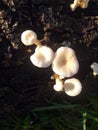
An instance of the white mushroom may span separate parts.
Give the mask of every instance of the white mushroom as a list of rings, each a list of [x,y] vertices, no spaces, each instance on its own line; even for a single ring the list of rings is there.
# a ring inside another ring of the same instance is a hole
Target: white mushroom
[[[55,73],[59,75],[61,79],[66,77],[70,77],[74,75],[78,72],[79,68],[79,64],[76,56],[74,50],[68,47],[61,47],[56,51],[55,56],[55,57],[52,64],[52,69]]]
[[[54,58],[54,54],[53,50],[49,47],[45,46],[39,46],[35,49],[35,53],[32,55],[30,57],[31,62],[36,66],[40,68],[45,68],[49,66],[50,66],[50,65],[52,62]]]
[[[98,75],[98,63],[95,62],[91,64],[91,67],[93,71],[93,75],[95,76]]]
[[[63,80],[59,78],[59,76],[55,74],[54,73],[55,85],[53,87],[54,90],[57,91],[62,91],[64,86]]]
[[[91,0],[74,0],[73,4],[70,5],[71,10],[73,11],[78,7],[84,8],[83,9],[88,7],[88,2]]]
[[[75,96],[79,95],[82,90],[82,86],[79,80],[75,78],[73,78],[65,80],[64,85],[64,90],[67,95],[71,96]]]
[[[37,35],[34,31],[30,30],[28,30],[24,31],[21,35],[21,41],[22,41],[24,45],[29,46],[34,44],[39,45],[41,44],[39,40],[37,40]]]

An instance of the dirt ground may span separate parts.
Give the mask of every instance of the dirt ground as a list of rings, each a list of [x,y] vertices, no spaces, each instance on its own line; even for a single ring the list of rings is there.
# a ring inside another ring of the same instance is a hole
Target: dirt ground
[[[93,72],[90,66],[93,62],[98,62],[98,0],[90,0],[88,8],[86,9],[77,8],[73,13],[69,7],[73,0],[0,0],[0,118],[5,117],[9,115],[13,115],[24,114],[31,111],[33,108],[51,103],[52,102],[58,102],[63,103],[61,102],[67,101],[73,103],[87,103],[86,96],[90,94],[98,92],[98,76],[94,77],[92,73]],[[77,77],[81,82],[83,86],[83,90],[79,96],[73,98],[68,96],[62,92],[58,93],[54,91],[52,87],[54,83],[50,78],[53,73],[51,69],[51,66],[45,69],[40,69],[36,67],[31,63],[29,59],[30,55],[34,52],[35,46],[31,46],[27,47],[23,45],[20,39],[21,33],[27,29],[33,30],[38,34],[38,39],[42,40],[43,44],[51,47],[55,51],[58,47],[63,46],[68,46],[74,49],[76,53],[77,57],[79,61],[80,67],[79,72],[73,77]]]

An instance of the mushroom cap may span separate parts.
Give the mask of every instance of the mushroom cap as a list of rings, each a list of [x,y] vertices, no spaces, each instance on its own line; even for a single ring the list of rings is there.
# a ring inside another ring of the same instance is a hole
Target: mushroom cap
[[[80,81],[79,80],[75,78],[73,78],[65,80],[64,85],[64,90],[67,95],[71,96],[75,96],[79,95],[82,90],[82,86]]]
[[[37,36],[35,32],[31,30],[28,30],[24,31],[21,35],[21,40],[24,45],[28,46],[32,45],[34,40],[37,40]]]
[[[57,50],[55,54],[55,57],[52,64],[52,70],[61,77],[63,78],[68,77],[70,77],[74,75],[78,72],[79,68],[79,64],[76,56],[74,50],[68,47],[61,47],[58,49]]]
[[[54,90],[57,91],[62,91],[64,86],[63,81],[61,80],[57,80],[55,85],[53,87]]]
[[[82,2],[80,2],[80,7],[83,8],[83,9],[88,7],[89,0],[82,0]]]
[[[94,73],[96,73],[97,76],[98,72],[98,63],[95,62],[91,64],[91,67]]]
[[[74,4],[71,4],[70,7],[72,11],[75,11],[76,7]]]
[[[84,8],[83,9],[88,7],[88,2],[91,0],[81,0],[83,1],[78,0],[74,0],[74,1],[70,6],[71,10],[73,11],[78,7]]]
[[[40,68],[45,68],[49,66],[50,66],[50,65],[52,62],[54,58],[54,54],[53,50],[49,47],[45,46],[39,46],[35,49],[35,53],[32,55],[30,57],[31,62],[36,66]]]

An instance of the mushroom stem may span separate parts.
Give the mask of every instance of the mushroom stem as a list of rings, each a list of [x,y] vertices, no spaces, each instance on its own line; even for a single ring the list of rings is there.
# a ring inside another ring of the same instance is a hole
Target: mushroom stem
[[[53,87],[54,90],[57,91],[63,91],[64,84],[62,79],[60,79],[59,75],[55,74],[53,76],[55,80],[55,85]]]
[[[55,72],[53,76],[55,80],[60,80],[59,74],[58,76]]]
[[[35,44],[37,46],[42,46],[41,42],[39,42],[41,41],[37,39],[32,41],[34,45]]]

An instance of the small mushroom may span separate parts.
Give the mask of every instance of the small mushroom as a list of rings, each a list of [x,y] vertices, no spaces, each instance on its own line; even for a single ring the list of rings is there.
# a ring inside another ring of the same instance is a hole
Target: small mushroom
[[[57,50],[55,54],[55,57],[52,64],[52,69],[55,73],[59,75],[61,79],[65,78],[66,77],[70,77],[74,75],[78,72],[79,68],[79,64],[76,56],[74,50],[68,47],[61,47],[58,49]]]
[[[54,74],[55,84],[53,87],[54,90],[57,91],[62,91],[64,86],[63,80],[59,78],[60,77],[56,74]]]
[[[70,5],[71,10],[74,11],[76,11],[74,10],[78,7],[84,8],[83,9],[88,7],[88,4],[89,0],[74,0],[73,4]]]
[[[93,71],[93,75],[95,76],[98,75],[98,63],[95,62],[91,64],[91,67]]]
[[[54,58],[54,54],[53,50],[49,47],[45,46],[38,46],[37,48],[36,46],[35,53],[34,54],[30,56],[30,59],[32,63],[36,66],[40,68],[45,68],[49,66],[50,66],[50,65],[52,62]]]
[[[21,35],[21,41],[22,41],[24,45],[28,46],[33,44],[33,41],[37,40],[37,35],[34,31],[30,30],[28,30],[24,31]]]
[[[75,78],[73,78],[65,80],[64,85],[64,90],[67,95],[71,96],[75,96],[79,95],[82,90],[82,86],[79,80]]]

